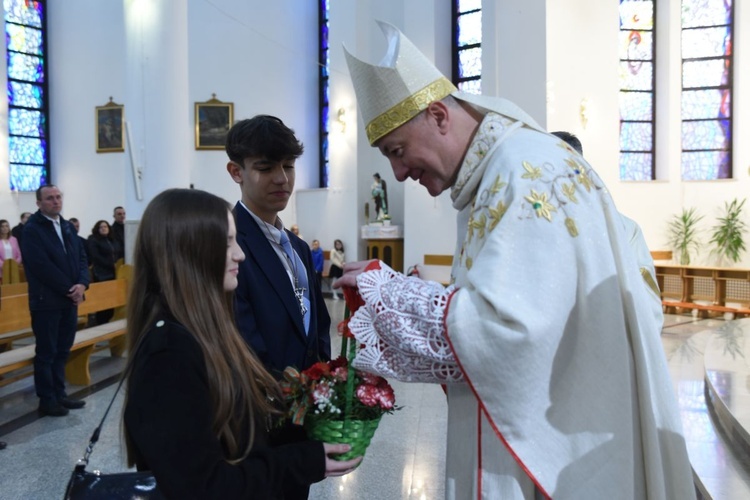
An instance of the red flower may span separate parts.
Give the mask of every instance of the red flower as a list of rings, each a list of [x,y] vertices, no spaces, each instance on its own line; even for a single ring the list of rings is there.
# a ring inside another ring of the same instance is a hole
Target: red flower
[[[329,367],[328,363],[322,362],[318,362],[313,365],[302,373],[306,375],[312,380],[316,381],[321,379],[322,377],[331,375],[330,367]]]

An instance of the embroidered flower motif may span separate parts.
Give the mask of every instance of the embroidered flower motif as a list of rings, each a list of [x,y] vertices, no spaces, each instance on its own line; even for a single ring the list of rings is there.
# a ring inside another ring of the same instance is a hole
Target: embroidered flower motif
[[[507,206],[500,200],[495,207],[496,208],[488,207],[489,215],[489,225],[488,229],[491,233],[494,229],[500,221],[507,210]]]
[[[546,218],[550,223],[552,220],[552,212],[556,212],[557,210],[553,205],[549,203],[547,193],[538,193],[532,189],[530,196],[526,196],[525,198],[532,206],[537,216]]]
[[[572,169],[575,176],[578,180],[581,185],[584,186],[588,193],[591,191],[592,183],[584,167],[580,165],[577,161],[571,158],[568,158],[564,160],[568,166]]]
[[[528,162],[523,160],[522,164],[523,168],[527,171],[522,176],[522,178],[533,180],[540,179],[542,176],[541,167],[535,167]]]
[[[573,219],[569,217],[565,219],[565,223],[566,227],[568,230],[569,234],[573,237],[577,237],[579,233],[575,222]]]
[[[501,182],[501,177],[498,175],[489,190],[489,193],[492,195],[499,193],[501,189],[507,185],[507,183],[502,181]]]
[[[471,269],[473,265],[473,260],[471,257],[467,257],[466,260],[466,266],[467,270],[471,270]]]
[[[484,238],[485,234],[485,227],[487,223],[487,219],[486,214],[482,213],[479,218],[475,220],[473,219],[470,224],[470,228],[477,230],[477,235],[480,239]]]
[[[564,194],[570,201],[574,203],[578,203],[576,196],[576,192],[575,185],[571,183],[572,184],[563,183],[562,190]]]

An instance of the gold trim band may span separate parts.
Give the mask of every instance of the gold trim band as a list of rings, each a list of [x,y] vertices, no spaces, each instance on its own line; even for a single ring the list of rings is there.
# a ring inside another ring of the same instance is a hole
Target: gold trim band
[[[422,111],[431,103],[440,100],[458,90],[446,77],[442,77],[406,98],[369,122],[366,127],[366,131],[370,145],[373,145],[376,141],[405,123]]]

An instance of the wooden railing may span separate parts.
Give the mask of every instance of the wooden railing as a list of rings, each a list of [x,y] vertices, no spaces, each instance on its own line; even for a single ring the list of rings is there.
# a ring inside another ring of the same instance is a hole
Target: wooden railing
[[[727,268],[696,266],[684,266],[675,264],[655,266],[658,283],[665,308],[694,309],[704,312],[727,313],[732,313],[736,315],[750,315],[750,269]]]

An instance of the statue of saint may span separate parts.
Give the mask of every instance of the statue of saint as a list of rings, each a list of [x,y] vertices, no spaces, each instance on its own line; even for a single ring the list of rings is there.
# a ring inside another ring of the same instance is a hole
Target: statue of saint
[[[384,216],[388,214],[387,201],[387,191],[386,182],[382,180],[379,174],[375,173],[373,176],[374,181],[372,185],[371,192],[375,207],[375,214],[376,220],[383,220]]]

